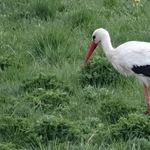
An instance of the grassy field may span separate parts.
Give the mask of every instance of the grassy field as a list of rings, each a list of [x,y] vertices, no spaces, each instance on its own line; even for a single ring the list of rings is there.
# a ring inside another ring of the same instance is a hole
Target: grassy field
[[[150,150],[150,119],[147,114],[147,110],[145,102],[145,95],[143,85],[137,81],[134,77],[125,78],[116,71],[108,61],[103,52],[100,45],[94,52],[85,68],[83,68],[83,63],[91,41],[91,36],[94,30],[101,27],[109,31],[112,41],[113,46],[116,47],[122,43],[132,40],[145,41],[150,42],[150,4],[148,0],[141,0],[141,2],[136,2],[133,0],[97,0],[93,1],[89,0],[84,1],[78,0],[54,0],[0,0],[0,149],[3,150]]]

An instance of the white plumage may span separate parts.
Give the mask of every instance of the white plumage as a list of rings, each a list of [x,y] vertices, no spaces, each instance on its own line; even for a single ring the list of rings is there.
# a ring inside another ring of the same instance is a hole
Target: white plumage
[[[95,30],[92,35],[92,43],[90,47],[86,58],[84,64],[85,65],[90,57],[90,56],[98,44],[101,43],[103,49],[107,57],[116,70],[123,75],[128,76],[133,75],[140,81],[144,84],[145,91],[146,95],[146,101],[148,108],[148,113],[150,116],[150,103],[148,89],[147,90],[148,83],[150,80],[150,43],[146,42],[142,42],[134,41],[127,42],[121,45],[116,48],[113,48],[111,42],[110,36],[107,30],[103,29],[104,28],[100,28],[96,30]]]

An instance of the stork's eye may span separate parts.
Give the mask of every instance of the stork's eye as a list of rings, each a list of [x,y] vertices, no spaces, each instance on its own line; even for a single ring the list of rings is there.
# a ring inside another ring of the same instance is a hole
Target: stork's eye
[[[95,36],[91,37],[93,38],[93,40],[97,37]]]

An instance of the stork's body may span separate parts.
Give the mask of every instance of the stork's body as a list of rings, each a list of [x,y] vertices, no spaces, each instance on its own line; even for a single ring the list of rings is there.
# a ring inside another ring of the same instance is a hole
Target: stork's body
[[[95,30],[92,36],[92,43],[89,49],[87,56],[85,60],[84,65],[86,64],[90,56],[98,44],[101,43],[103,49],[107,57],[117,71],[123,75],[128,76],[133,75],[140,81],[144,84],[144,87],[146,95],[146,101],[148,108],[148,113],[150,116],[150,102],[149,95],[147,87],[150,80],[150,43],[146,42],[141,42],[135,41],[127,42],[121,45],[116,48],[113,48],[111,42],[109,34],[105,29],[100,28],[100,29]]]

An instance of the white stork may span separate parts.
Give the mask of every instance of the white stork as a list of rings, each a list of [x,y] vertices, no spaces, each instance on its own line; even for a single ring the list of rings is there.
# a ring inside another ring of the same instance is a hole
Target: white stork
[[[148,83],[150,80],[150,43],[146,42],[133,41],[127,42],[121,45],[116,48],[113,48],[111,42],[110,36],[107,30],[103,29],[104,28],[100,28],[96,30],[95,30],[92,35],[92,42],[88,52],[85,60],[84,65],[85,66],[92,53],[98,44],[101,43],[104,52],[111,63],[116,70],[123,75],[126,76],[134,75],[137,79],[143,83],[145,91],[146,96],[146,100],[148,112],[149,117],[150,115],[150,102],[148,90]]]

